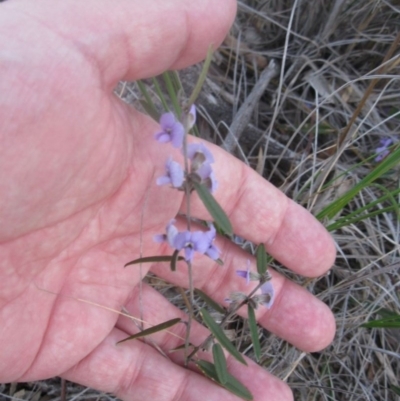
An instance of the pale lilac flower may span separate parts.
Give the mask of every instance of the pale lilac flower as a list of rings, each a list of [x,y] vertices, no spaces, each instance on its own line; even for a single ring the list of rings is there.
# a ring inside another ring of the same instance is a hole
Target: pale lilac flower
[[[180,164],[172,160],[172,158],[169,158],[166,164],[166,175],[159,177],[156,181],[157,185],[162,185],[171,184],[175,188],[181,188],[184,180],[184,172]]]
[[[208,255],[211,259],[216,260],[219,258],[220,251],[213,243],[216,236],[216,232],[215,228],[211,223],[210,228],[207,232],[197,231],[192,232],[186,231],[180,233],[179,232],[174,241],[174,247],[179,250],[184,249],[185,255],[185,259],[188,261],[192,261],[195,252]]]
[[[253,296],[252,300],[255,302],[255,306],[262,304],[269,309],[271,308],[274,302],[274,288],[270,280],[267,280],[260,288],[262,294]],[[257,273],[251,272],[250,267],[250,262],[251,261],[247,260],[246,270],[236,270],[236,274],[240,277],[245,279],[247,285],[252,281],[256,281],[260,280],[261,276]]]
[[[208,148],[202,143],[198,143],[196,144],[189,144],[187,147],[187,154],[188,158],[192,161],[192,166],[193,168],[193,164],[201,164],[205,162],[209,163],[213,163],[214,159],[212,154]]]
[[[376,149],[376,153],[378,154],[375,159],[375,162],[379,162],[385,158],[390,152],[388,149],[389,146],[393,144],[393,140],[390,138],[384,138],[380,140],[380,142],[381,146]]]
[[[193,166],[193,161],[192,163],[192,167],[191,172],[196,175],[200,178],[200,182],[206,186],[210,191],[212,193],[214,193],[218,187],[218,183],[215,177],[215,175],[210,163],[209,163],[205,161],[200,164],[197,164],[195,169]]]
[[[264,299],[263,305],[269,310],[272,306],[274,302],[275,296],[274,288],[270,280],[264,283],[261,287],[261,291],[263,295]]]
[[[158,234],[153,237],[153,240],[158,243],[167,242],[174,249],[174,245],[175,239],[179,232],[175,225],[176,220],[172,218],[166,227],[166,234]]]
[[[188,129],[190,129],[195,125],[196,119],[196,108],[194,104],[191,105],[188,115]]]
[[[166,241],[173,249],[184,250],[186,260],[192,262],[195,251],[201,254],[205,254],[215,261],[219,258],[220,250],[213,244],[216,234],[215,226],[211,225],[209,230],[205,232],[199,231],[189,232],[191,231],[185,231],[179,232],[174,225],[175,220],[171,220],[167,227],[166,234],[158,235],[154,236],[154,240],[159,243]]]
[[[169,112],[162,115],[160,119],[160,123],[162,131],[155,135],[155,139],[160,142],[163,143],[171,142],[175,148],[179,148],[182,146],[184,135],[184,128],[182,124],[178,121],[176,119],[173,113]]]
[[[245,279],[247,286],[250,282],[250,260],[247,260],[247,263],[246,270],[236,270],[236,274],[240,277]]]

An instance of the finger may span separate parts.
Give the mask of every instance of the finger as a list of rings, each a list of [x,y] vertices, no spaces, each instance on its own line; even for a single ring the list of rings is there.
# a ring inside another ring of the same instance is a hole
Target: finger
[[[271,332],[286,340],[297,347],[305,351],[311,352],[320,350],[328,345],[332,340],[335,333],[335,319],[327,306],[302,287],[290,281],[270,268],[269,270],[272,276],[272,282],[275,292],[275,302],[270,310],[261,305],[257,311],[258,322]],[[251,269],[256,272],[255,259],[227,239],[219,238],[215,244],[222,250],[221,257],[225,263],[222,267],[218,265],[210,259],[204,256],[195,257],[193,265],[193,281],[195,286],[214,298],[217,302],[226,306],[225,299],[230,297],[233,292],[241,292],[247,295],[256,286],[257,282],[251,282],[248,286],[245,280],[237,276],[236,270],[246,270],[247,259],[251,259]],[[165,264],[156,265],[151,268],[152,272],[172,283],[184,287],[188,286],[187,269],[186,263],[180,262],[175,272],[171,272]],[[239,311],[242,316],[246,316],[246,309]]]
[[[138,400],[170,401],[183,400],[204,400],[204,395],[210,400],[237,400],[237,397],[231,397],[218,386],[197,374],[182,368],[169,361],[150,346],[140,341],[132,341],[125,344],[117,345],[116,343],[128,335],[117,329],[113,329],[109,336],[90,354],[76,366],[61,376],[66,379],[105,392],[114,394],[123,400],[133,401]]]
[[[222,42],[235,16],[236,4],[235,0],[200,0],[196,1],[176,0],[171,1],[157,0],[146,2],[139,0],[120,0],[116,2],[109,0],[92,0],[88,1],[72,0],[61,2],[55,7],[51,0],[34,1],[14,1],[4,5],[2,12],[12,11],[23,12],[23,16],[32,16],[44,26],[53,30],[60,36],[75,42],[94,67],[103,74],[104,82],[112,88],[118,80],[133,80],[157,75],[168,69],[182,68],[200,61],[204,58],[210,44],[216,47]]]
[[[322,225],[305,209],[288,198],[279,190],[251,169],[235,158],[216,146],[207,143],[215,158],[214,171],[219,184],[215,197],[229,216],[236,234],[257,244],[264,243],[268,252],[284,265],[296,272],[306,276],[313,277],[321,275],[331,267],[336,255],[334,243],[330,235]],[[192,203],[191,207],[192,215],[201,219],[210,219],[209,215],[197,196],[192,196]],[[186,208],[186,202],[184,199],[181,210],[184,214]]]
[[[285,384],[247,358],[248,366],[242,365],[227,355],[228,365],[229,372],[250,389],[255,400],[292,400],[291,392]],[[177,317],[187,321],[187,315],[174,306],[169,302],[158,292],[149,286],[143,285],[142,302],[139,301],[139,294],[137,291],[125,308],[133,315],[137,317],[142,314],[145,322],[144,329]],[[146,338],[146,341],[154,345],[167,354],[172,361],[179,364],[183,364],[184,358],[183,351],[169,353],[170,350],[183,344],[186,330],[186,326],[182,324],[178,324],[166,330],[156,333]],[[209,331],[205,327],[194,321],[191,329],[190,342],[195,345],[200,345],[208,335]],[[132,334],[138,332],[136,325],[126,317],[122,317],[118,320],[117,327],[127,333]],[[204,352],[197,355],[201,358],[210,358],[210,354]]]

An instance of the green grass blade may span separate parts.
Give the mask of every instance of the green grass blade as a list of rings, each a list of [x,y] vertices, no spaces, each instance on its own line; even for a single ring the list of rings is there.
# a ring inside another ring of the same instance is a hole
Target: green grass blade
[[[400,387],[394,386],[395,385],[390,385],[390,389],[397,395],[400,396]]]
[[[181,320],[180,318],[175,318],[157,325],[128,337],[116,343],[118,344],[122,343],[126,341],[143,337],[147,336],[166,329],[182,321]]]
[[[171,77],[171,72],[167,71],[162,74],[162,76],[166,85],[167,90],[173,106],[175,114],[179,120],[181,117],[181,108],[178,97],[177,91],[174,86]]]
[[[207,75],[212,59],[213,52],[213,48],[211,44],[208,50],[207,55],[205,60],[201,71],[197,82],[189,99],[187,105],[188,109],[195,102],[200,93]]]
[[[169,112],[170,110],[169,108],[165,97],[163,91],[162,91],[157,78],[153,78],[152,80],[154,85],[155,91],[157,94],[162,104],[163,108],[165,112]]]
[[[214,363],[218,379],[219,382],[224,385],[227,383],[228,379],[228,374],[226,361],[224,353],[222,348],[220,344],[216,343],[215,343],[212,348],[213,356]]]
[[[361,327],[372,328],[400,328],[400,316],[396,316],[398,317],[392,318],[394,317],[377,320],[375,320],[362,324]]]
[[[379,178],[388,171],[397,165],[400,161],[400,145],[394,151],[385,158],[382,162],[377,165],[373,171],[372,171],[357,184],[338,199],[326,207],[319,213],[318,212],[317,218],[321,220],[324,218],[332,218],[346,206],[361,190],[368,186],[373,182]]]
[[[205,323],[217,340],[221,345],[223,347],[237,360],[245,365],[247,365],[246,361],[241,354],[234,346],[225,334],[222,329],[213,319],[206,309],[202,308],[200,313]]]
[[[257,321],[256,320],[254,308],[249,304],[248,305],[248,319],[251,336],[254,349],[254,351],[257,361],[259,361],[261,357],[261,348],[259,340],[258,331]]]
[[[248,401],[252,401],[253,397],[249,390],[245,386],[241,384],[238,380],[228,373],[228,378],[225,384],[220,383],[223,387],[232,393],[243,399]],[[202,372],[205,376],[218,383],[219,381],[215,366],[211,363],[207,361],[203,360],[196,361],[197,366]]]
[[[218,225],[225,233],[229,235],[233,235],[233,229],[228,217],[222,208],[217,202],[208,189],[202,184],[193,181],[194,187],[204,205],[212,217]]]
[[[386,212],[393,211],[398,215],[400,209],[398,204],[395,198],[396,195],[400,194],[400,188],[393,191],[387,191],[387,189],[380,185],[376,185],[380,188],[386,193],[374,201],[373,201],[342,217],[338,219],[332,224],[327,227],[328,230],[331,231],[341,228],[341,227],[349,225]],[[367,214],[362,214],[362,213],[371,209],[377,205],[382,203],[387,200],[391,202],[391,206],[379,209],[376,211],[371,212]]]
[[[149,94],[148,93],[146,86],[142,81],[136,81],[136,84],[138,88],[145,100],[146,101],[141,101],[142,104],[148,114],[157,121],[158,121],[159,117],[159,114],[156,107]]]

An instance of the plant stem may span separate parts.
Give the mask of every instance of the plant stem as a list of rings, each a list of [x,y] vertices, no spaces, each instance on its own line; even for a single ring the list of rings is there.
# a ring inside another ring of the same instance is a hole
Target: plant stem
[[[190,261],[187,262],[188,270],[189,290],[190,306],[188,316],[188,320],[185,338],[185,366],[187,366],[189,361],[188,354],[191,327],[193,318],[194,293],[193,278],[192,265]],[[189,172],[189,166],[187,154],[187,137],[189,129],[189,121],[187,111],[183,109],[182,116],[182,121],[184,128],[185,136],[184,134],[183,147],[184,163],[185,175],[188,176]],[[186,206],[186,210],[187,230],[190,231],[191,229],[190,197],[191,191],[190,183],[186,180],[185,186]]]

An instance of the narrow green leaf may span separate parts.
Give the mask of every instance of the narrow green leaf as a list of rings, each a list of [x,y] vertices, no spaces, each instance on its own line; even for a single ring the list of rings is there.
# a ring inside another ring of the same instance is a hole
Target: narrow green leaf
[[[245,360],[241,354],[234,346],[227,337],[220,326],[216,323],[206,309],[202,308],[200,313],[205,323],[215,337],[222,346],[237,360],[247,366],[247,364]]]
[[[140,103],[148,115],[156,121],[158,122],[160,118],[160,114],[156,111],[154,111],[150,105],[144,100],[139,100]]]
[[[228,374],[226,360],[223,350],[220,344],[219,343],[215,343],[212,348],[214,362],[217,375],[218,378],[220,383],[224,385],[227,383],[228,379]]]
[[[173,82],[171,78],[171,74],[173,74],[169,71],[167,71],[162,74],[162,76],[166,85],[167,90],[173,106],[176,117],[179,119],[181,118],[181,108],[179,102],[177,91],[173,84]]]
[[[172,256],[155,256],[139,258],[129,262],[123,266],[126,267],[130,265],[144,263],[150,263],[155,262],[153,263],[160,262],[171,262],[173,258],[173,254]],[[181,256],[177,258],[180,262],[181,261],[185,259]]]
[[[394,386],[395,385],[390,385],[390,389],[396,394],[400,396],[400,387]]]
[[[169,112],[170,110],[169,108],[165,97],[163,91],[162,91],[157,78],[154,78],[152,79],[155,90],[162,104],[164,111],[165,112]]]
[[[172,271],[176,271],[176,266],[179,259],[179,250],[175,250],[173,253],[170,266],[171,270]]]
[[[196,182],[192,182],[201,200],[208,211],[218,225],[225,233],[229,235],[233,235],[233,229],[228,217],[222,208],[217,202],[208,189],[202,184]]]
[[[382,308],[377,311],[377,312],[382,318],[383,319],[396,318],[400,317],[400,315],[393,311],[389,309],[385,308]]]
[[[202,300],[215,310],[221,313],[221,314],[225,314],[226,310],[211,298],[206,294],[202,291],[198,289],[195,289],[195,294],[199,296]]]
[[[147,336],[166,329],[182,321],[181,320],[180,318],[175,318],[154,326],[148,329],[146,329],[140,332],[126,338],[118,342],[117,343],[117,344],[133,339],[135,339]]]
[[[154,118],[159,115],[156,107],[149,94],[148,93],[146,85],[141,81],[140,80],[135,82],[138,87],[145,100],[144,102],[145,106],[144,106],[147,113],[158,121],[158,118]]]
[[[210,45],[208,50],[207,55],[198,79],[191,95],[188,101],[187,105],[188,109],[195,102],[197,98],[200,93],[207,75],[212,59],[213,51],[213,47],[214,46]]]
[[[267,269],[267,263],[268,263],[267,259],[267,255],[266,253],[264,244],[260,244],[258,245],[256,254],[257,260],[257,270],[260,275],[264,275],[266,273]]]
[[[168,353],[172,353],[177,351],[185,349],[186,345],[185,343],[183,344],[182,344],[169,350]],[[188,344],[192,349],[196,347],[192,344],[190,343]]]
[[[400,146],[396,146],[390,154],[381,162],[366,176],[353,187],[343,195],[339,198],[323,209],[316,217],[320,220],[324,218],[332,218],[340,211],[363,189],[379,178],[388,171],[394,167],[399,164],[400,156]]]
[[[254,351],[257,361],[259,361],[261,357],[261,348],[259,340],[258,331],[257,321],[256,320],[254,308],[249,304],[248,305],[248,319],[250,331],[254,349]]]
[[[400,316],[396,318],[392,317],[378,320],[375,320],[362,324],[361,327],[372,328],[400,328]]]
[[[203,360],[196,361],[197,366],[205,376],[216,382],[221,384],[227,390],[241,398],[248,401],[252,401],[253,397],[249,390],[243,385],[234,377],[228,373],[227,380],[225,384],[220,383],[217,373],[216,368],[213,364],[207,361]]]

